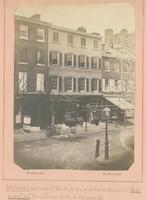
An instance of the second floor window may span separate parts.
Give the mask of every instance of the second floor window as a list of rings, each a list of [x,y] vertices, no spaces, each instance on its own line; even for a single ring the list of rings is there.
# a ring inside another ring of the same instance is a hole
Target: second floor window
[[[18,77],[18,83],[19,89],[18,87],[19,91],[20,92],[26,92],[27,90],[27,72],[19,72]]]
[[[58,90],[58,77],[56,76],[52,76],[50,77],[51,79],[51,90],[56,90],[54,91]]]
[[[71,77],[66,77],[65,80],[65,90],[68,91],[73,91],[73,78]]]
[[[91,82],[91,90],[94,91],[98,91],[99,88],[98,81],[97,79],[92,79]]]
[[[19,62],[22,62],[27,63],[28,61],[28,49],[25,47],[21,47],[23,48],[19,49]]]
[[[104,71],[105,70],[106,71],[110,71],[110,62],[109,61],[105,61]]]
[[[73,44],[73,35],[68,35],[68,44]]]
[[[37,80],[36,87],[36,91],[40,92],[44,92],[44,74],[42,73],[37,73]]]
[[[41,41],[44,42],[45,40],[45,30],[43,29],[38,28],[37,31],[37,41]]]
[[[81,46],[84,47],[86,46],[86,38],[81,38]]]
[[[38,52],[37,50],[37,63],[41,63],[42,65],[44,62],[44,52],[39,50]]]
[[[87,65],[87,57],[84,55],[80,55],[79,58],[79,67],[81,68],[85,68]]]
[[[98,40],[94,40],[94,48],[98,48]]]
[[[28,39],[28,26],[26,25],[20,24],[20,39]]]
[[[79,81],[79,90],[82,91],[86,91],[86,78],[80,78]]]
[[[59,32],[53,32],[53,41],[58,42],[59,40]]]
[[[55,65],[59,66],[60,65],[61,67],[62,63],[62,53],[61,53],[57,51],[50,51],[49,56],[49,61],[50,65]]]
[[[105,91],[109,91],[109,80],[107,78],[105,81]]]
[[[95,57],[92,57],[91,60],[91,67],[94,69],[100,69],[100,63],[99,58]]]

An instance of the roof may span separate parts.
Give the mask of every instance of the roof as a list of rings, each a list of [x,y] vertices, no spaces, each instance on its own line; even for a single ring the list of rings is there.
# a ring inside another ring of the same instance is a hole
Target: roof
[[[123,98],[119,97],[111,97],[113,98],[109,97],[105,97],[106,99],[112,103],[117,106],[121,109],[123,110],[127,110],[134,109],[134,105],[133,105],[128,102]]]
[[[81,32],[77,30],[72,29],[59,26],[53,25],[52,23],[44,21],[31,18],[18,15],[15,15],[15,19],[22,20],[28,22],[39,24],[47,26],[53,29],[56,29],[61,31],[65,31],[76,34],[88,37],[91,37],[97,39],[101,39],[101,35],[100,37],[97,33],[96,35],[92,33],[87,33]]]

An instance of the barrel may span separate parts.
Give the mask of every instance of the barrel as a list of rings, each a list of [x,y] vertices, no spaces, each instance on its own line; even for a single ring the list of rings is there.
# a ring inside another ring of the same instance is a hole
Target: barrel
[[[31,124],[31,117],[29,116],[24,116],[23,123],[23,130],[27,132],[30,132]]]

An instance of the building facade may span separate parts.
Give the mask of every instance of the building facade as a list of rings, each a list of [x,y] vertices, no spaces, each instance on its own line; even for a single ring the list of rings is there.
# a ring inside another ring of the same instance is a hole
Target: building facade
[[[14,98],[14,125],[22,124],[24,116],[31,116],[31,126],[37,126],[44,128],[50,123],[53,115],[55,123],[64,123],[66,113],[73,112],[78,117],[82,117],[84,121],[93,121],[94,115],[99,120],[103,120],[103,108],[108,105],[117,109],[121,106],[107,98],[119,98],[122,102],[123,95],[126,99],[126,90],[123,90],[123,85],[127,80],[124,69],[125,64],[124,59],[118,51],[113,49],[113,40],[111,44],[111,36],[113,39],[113,33],[111,29],[107,33],[107,40],[110,45],[102,44],[102,40],[99,33],[88,33],[85,27],[80,27],[76,30],[55,26],[49,23],[40,20],[40,15],[36,14],[29,18],[19,16],[15,16],[15,54],[14,75],[15,79]],[[117,112],[112,109],[113,113]]]

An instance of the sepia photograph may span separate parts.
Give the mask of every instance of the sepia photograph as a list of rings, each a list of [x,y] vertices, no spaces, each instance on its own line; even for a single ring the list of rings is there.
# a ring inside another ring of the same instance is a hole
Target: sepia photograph
[[[136,75],[135,71],[136,61],[136,46],[135,13],[134,7],[129,4],[123,3],[109,3],[105,4],[67,5],[58,5],[35,7],[31,6],[27,7],[19,7],[16,11],[14,17],[14,91],[13,89],[14,101],[14,163],[24,170],[33,169],[49,169],[94,170],[129,170],[134,162],[134,142],[135,120],[135,111]]]

